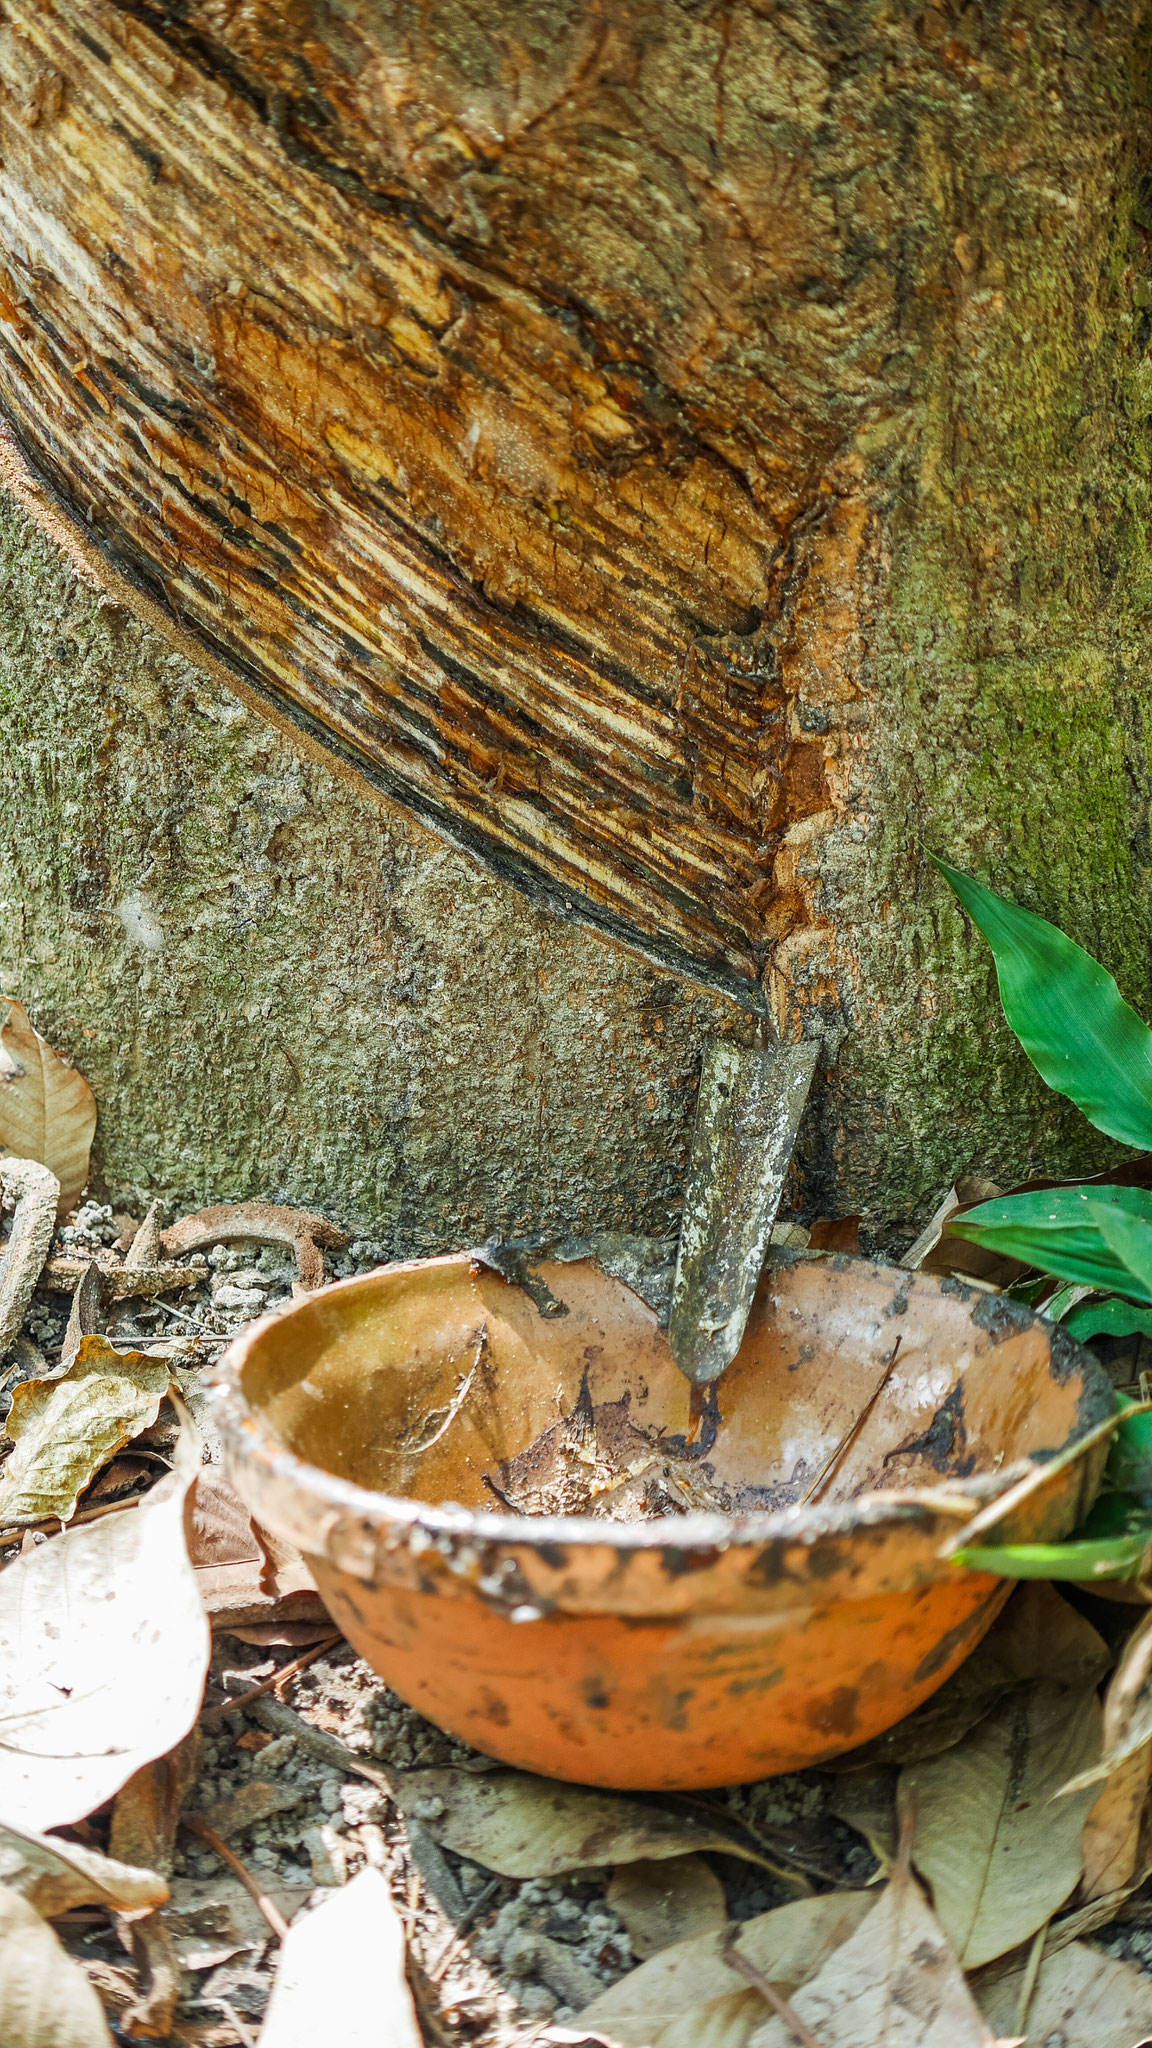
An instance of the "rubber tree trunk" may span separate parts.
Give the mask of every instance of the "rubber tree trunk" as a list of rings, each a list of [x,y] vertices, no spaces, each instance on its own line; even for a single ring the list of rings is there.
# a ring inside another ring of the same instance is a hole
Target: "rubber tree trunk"
[[[1152,212],[1145,212],[1147,34],[1136,2],[936,6],[807,0],[420,0],[249,0],[3,0],[0,10],[0,403],[37,472],[159,620],[283,720],[565,914],[600,924],[676,972],[718,981],[783,1033],[823,1030],[838,1058],[808,1143],[811,1180],[840,1206],[912,1208],[956,1169],[1103,1156],[1035,1090],[995,1021],[987,960],[927,870],[918,847],[937,847],[1065,923],[1148,1005],[1146,696]]]

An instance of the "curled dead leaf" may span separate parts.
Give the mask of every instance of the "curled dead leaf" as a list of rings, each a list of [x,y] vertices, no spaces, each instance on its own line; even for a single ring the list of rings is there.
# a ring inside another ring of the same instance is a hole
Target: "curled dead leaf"
[[[74,1206],[87,1184],[91,1149],[98,1111],[91,1088],[80,1072],[60,1057],[35,1030],[20,1002],[7,996],[8,1014],[0,1033],[0,1151],[39,1162],[50,1170],[60,1182],[59,1213],[64,1216]]]
[[[1028,2042],[1061,2048],[1136,2048],[1152,2031],[1152,1980],[1140,1970],[1077,1941],[1043,1960],[1028,2010]],[[1014,2033],[1024,1965],[982,1974],[974,1990],[979,2006],[993,2029],[1001,2033]]]
[[[764,2018],[764,2001],[725,1959],[730,1930],[719,1930],[661,1950],[582,2010],[579,2024],[596,2036],[618,2041],[622,2048],[743,2048]],[[856,1931],[877,1904],[874,1892],[853,1892],[801,1899],[758,1916],[738,1928],[735,1945],[782,1995],[791,1998]]]
[[[12,1826],[38,1831],[75,1822],[112,1797],[141,1766],[176,1747],[197,1717],[210,1651],[210,1634],[182,1533],[185,1496],[200,1466],[199,1440],[185,1415],[172,1471],[137,1504],[103,1520],[77,1527],[32,1548],[0,1572],[0,1812]]]
[[[116,1452],[155,1422],[172,1379],[167,1363],[138,1352],[117,1352],[102,1335],[84,1336],[74,1356],[61,1377],[28,1381],[16,1387],[6,1428],[15,1445],[0,1478],[0,1523],[9,1526],[57,1518],[66,1522],[75,1510],[78,1496]]]
[[[1145,1813],[1152,1770],[1152,1739],[1137,1750],[1127,1754],[1098,1789],[1096,1800],[1085,1818],[1081,1837],[1082,1874],[1081,1895],[1085,1902],[1108,1896],[1146,1875]]]
[[[1100,1705],[1093,1685],[1067,1689],[1050,1683],[1036,1683],[1005,1698],[959,1744],[939,1756],[903,1770],[898,1789],[898,1811],[914,1822],[913,1862],[930,1883],[937,1915],[968,1969],[991,1960],[1032,1936],[1073,1891],[1081,1876],[1081,1828],[1096,1796],[1092,1789],[1057,1797],[1068,1778],[1097,1760],[1100,1741]]]
[[[331,1624],[305,1560],[288,1542],[255,1525],[219,1466],[203,1466],[189,1499],[187,1520],[189,1549],[205,1608],[216,1628],[256,1625],[281,1629],[302,1625],[331,1632]]]
[[[607,1903],[618,1914],[629,1936],[633,1955],[641,1960],[673,1945],[724,1927],[729,1918],[722,1884],[703,1857],[691,1854],[657,1861],[642,1860],[623,1865],[615,1871],[607,1891]]]
[[[972,1996],[950,1943],[909,1871],[898,1865],[875,1910],[791,1999],[796,2015],[826,2048],[997,2048]],[[751,2035],[750,2048],[795,2048],[795,2039],[785,2020],[773,2015]]]
[[[14,1344],[20,1341],[21,1327],[35,1291],[54,1232],[59,1185],[55,1175],[39,1163],[10,1157],[0,1157],[0,1184],[6,1197],[15,1199],[15,1212],[0,1266],[0,1363],[8,1356]]]
[[[314,2048],[333,2037],[333,2020],[338,2016],[340,2048],[421,2048],[422,2037],[406,1980],[404,1931],[382,1874],[371,1867],[292,1924],[283,1943],[274,1988],[260,2036],[261,2048]]]
[[[725,1833],[692,1816],[656,1808],[621,1794],[605,1793],[517,1771],[499,1770],[477,1775],[450,1768],[407,1771],[393,1784],[394,1797],[403,1812],[421,1818],[437,1842],[505,1876],[523,1878],[551,1876],[575,1869],[679,1856],[692,1851],[719,1850],[757,1863],[763,1859]]]
[[[1152,1612],[1141,1620],[1131,1635],[1105,1695],[1102,1752],[1095,1764],[1065,1788],[1070,1792],[1106,1778],[1152,1738]]]
[[[153,1869],[127,1864],[78,1843],[0,1824],[0,1882],[16,1891],[44,1918],[51,1918],[74,1907],[92,1904],[123,1912],[147,1910],[164,1904],[169,1894],[166,1879]]]
[[[21,1894],[0,1882],[0,2039],[6,2048],[112,2048],[112,2041],[99,1998],[79,1965],[67,1954],[55,1933]]]

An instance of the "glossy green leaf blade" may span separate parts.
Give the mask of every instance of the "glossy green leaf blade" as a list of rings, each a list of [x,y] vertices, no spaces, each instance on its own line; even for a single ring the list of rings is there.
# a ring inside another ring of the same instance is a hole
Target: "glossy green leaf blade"
[[[1061,1228],[1094,1227],[1093,1209],[1099,1205],[1118,1210],[1152,1224],[1152,1189],[1118,1184],[1077,1183],[1062,1187],[1030,1190],[1022,1193],[997,1197],[979,1204],[949,1219],[948,1228],[963,1231],[972,1222],[1049,1225]]]
[[[972,1546],[954,1552],[955,1560],[971,1569],[1009,1578],[1084,1581],[1138,1577],[1149,1539],[1146,1534],[1133,1534],[1113,1538],[1077,1540],[1052,1545]]]
[[[955,1226],[958,1232],[972,1241],[1067,1280],[1085,1283],[1104,1291],[1122,1291],[1152,1302],[1152,1293],[1147,1293],[1110,1251],[1097,1230],[1063,1230],[1050,1226],[1021,1227],[968,1225],[964,1218],[965,1227]]]
[[[1113,1294],[1102,1301],[1085,1303],[1069,1312],[1063,1320],[1063,1327],[1081,1342],[1100,1335],[1121,1337],[1136,1334],[1152,1336],[1152,1309],[1142,1308]]]
[[[1152,1281],[1147,1285],[1134,1275],[1101,1234],[1100,1215],[1113,1214],[1135,1221],[1152,1231],[1152,1191],[1115,1185],[1037,1190],[986,1202],[953,1219],[948,1227],[956,1234],[1068,1280],[1152,1302]]]
[[[1047,1084],[1073,1101],[1095,1127],[1126,1144],[1152,1150],[1152,1033],[1122,997],[1112,976],[1084,950],[1042,917],[1004,900],[967,875],[936,858],[935,863],[992,948],[1005,1018]]]
[[[1110,1447],[1105,1470],[1105,1484],[1115,1490],[1102,1498],[1106,1501],[1131,1495],[1145,1511],[1152,1502],[1152,1414],[1118,1391],[1116,1398],[1120,1412],[1129,1411],[1117,1430]],[[1088,1534],[1119,1533],[1093,1525]],[[1098,1502],[1094,1514],[1103,1504]]]
[[[1126,1213],[1112,1204],[1093,1202],[1090,1206],[1091,1215],[1107,1247],[1139,1284],[1139,1293],[1152,1299],[1152,1224],[1138,1216]],[[1138,1291],[1130,1286],[1122,1290],[1130,1293]]]

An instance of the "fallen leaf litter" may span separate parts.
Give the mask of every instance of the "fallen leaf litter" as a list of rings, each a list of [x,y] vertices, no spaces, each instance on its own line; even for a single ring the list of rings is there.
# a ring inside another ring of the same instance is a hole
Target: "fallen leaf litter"
[[[0,1631],[11,1637],[0,1740],[0,2032],[8,2048],[39,2048],[47,2008],[76,2048],[146,2036],[196,2048],[292,2048],[334,2024],[332,1969],[348,1988],[340,2040],[354,2048],[385,2011],[392,2039],[452,2048],[594,2040],[635,2048],[764,2048],[989,2043],[1017,2032],[1079,2048],[1126,2048],[1152,2025],[1152,1906],[1141,1818],[1147,1781],[1146,1628],[1140,1628],[1106,1694],[1102,1759],[1095,1691],[1117,1654],[1052,1587],[1025,1587],[974,1656],[921,1712],[839,1765],[693,1799],[604,1794],[506,1771],[420,1720],[333,1633],[301,1564],[255,1529],[211,1461],[195,1480],[195,1432],[174,1401],[202,1414],[201,1372],[245,1320],[387,1255],[321,1219],[254,1203],[161,1229],[155,1210],[138,1223],[90,1200],[56,1228],[54,1188],[6,1167],[5,1193],[35,1196],[0,1271],[0,1287],[36,1268],[5,1357],[10,1526],[0,1532]],[[510,1508],[639,1517],[726,1506],[703,1456],[635,1429],[622,1403],[594,1409],[585,1392],[569,1415],[491,1477]],[[84,1572],[116,1587],[115,1613],[96,1643],[82,1615]],[[151,1599],[159,1630],[150,1660],[133,1637],[133,1599]],[[975,1887],[955,1840],[966,1826],[984,1879]],[[214,1632],[205,1704],[199,1718],[207,1605]],[[55,1620],[80,1593],[76,1627],[42,1630],[37,1616]],[[74,1404],[91,1381],[91,1434]],[[77,1119],[88,1115],[82,1090],[67,1084]],[[53,1142],[77,1147],[65,1116]]]

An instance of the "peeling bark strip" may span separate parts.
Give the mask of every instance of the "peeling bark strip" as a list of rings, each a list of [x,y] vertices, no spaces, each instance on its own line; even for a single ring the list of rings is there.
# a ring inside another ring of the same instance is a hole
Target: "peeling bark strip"
[[[785,829],[844,801],[825,771],[866,721],[861,630],[875,573],[876,535],[852,438],[869,414],[891,408],[889,358],[899,339],[882,166],[893,140],[865,118],[889,86],[888,54],[862,15],[834,48],[821,8],[805,4],[788,22],[748,0],[704,11],[669,0],[503,0],[500,6],[291,7],[104,0],[4,0],[0,13],[0,401],[30,457],[113,559],[254,686],[457,837],[637,940],[747,987],[803,906],[772,874]],[[835,81],[851,59],[857,119]]]

